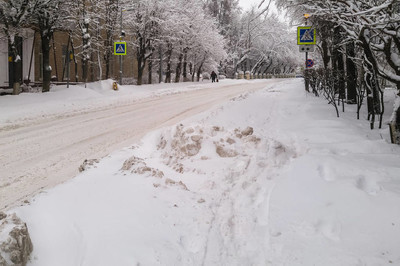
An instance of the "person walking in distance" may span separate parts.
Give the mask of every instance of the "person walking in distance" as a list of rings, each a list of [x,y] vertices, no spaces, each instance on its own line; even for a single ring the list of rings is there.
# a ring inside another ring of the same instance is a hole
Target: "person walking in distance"
[[[217,77],[217,74],[213,71],[212,70],[211,76],[212,82],[215,82]]]

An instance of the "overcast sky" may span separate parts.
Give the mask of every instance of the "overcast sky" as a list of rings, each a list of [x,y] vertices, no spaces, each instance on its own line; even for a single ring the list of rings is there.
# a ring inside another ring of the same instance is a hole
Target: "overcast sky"
[[[262,1],[260,0],[239,0],[239,5],[244,9],[248,9],[252,6],[258,6],[258,4]]]
[[[259,4],[260,4],[262,0],[239,0],[239,4],[243,9],[244,10],[250,9],[253,5],[254,6],[257,8]],[[273,13],[278,14],[281,21],[284,22],[285,20],[284,13],[278,11],[274,4],[274,2],[273,1],[270,7]],[[269,1],[265,1],[261,8],[258,10],[260,11],[267,7]]]

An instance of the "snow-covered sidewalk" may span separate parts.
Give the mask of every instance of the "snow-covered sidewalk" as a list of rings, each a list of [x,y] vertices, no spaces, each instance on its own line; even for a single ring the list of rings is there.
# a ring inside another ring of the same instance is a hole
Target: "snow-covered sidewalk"
[[[183,121],[177,125],[156,131],[143,138],[141,142],[111,154],[98,163],[86,164],[84,172],[72,180],[37,196],[30,204],[13,210],[28,226],[34,246],[31,265],[46,266],[97,265],[340,265],[400,265],[400,182],[399,173],[400,147],[389,144],[381,138],[382,131],[369,131],[368,121],[356,121],[350,110],[339,119],[323,99],[306,96],[301,79],[293,79],[251,94],[240,95],[221,107]]]

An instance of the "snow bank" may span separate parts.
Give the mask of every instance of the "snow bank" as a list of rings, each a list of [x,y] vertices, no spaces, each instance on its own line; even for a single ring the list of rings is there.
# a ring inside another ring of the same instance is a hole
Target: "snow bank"
[[[111,154],[99,162],[91,161],[84,165],[82,173],[73,180],[39,195],[28,205],[14,210],[28,225],[35,248],[30,265],[50,266],[77,265],[315,265],[400,265],[400,187],[399,172],[400,148],[381,139],[380,130],[370,131],[367,120],[354,121],[355,110],[349,110],[338,119],[323,99],[304,96],[303,84],[297,80],[289,80],[276,87],[269,87],[253,94],[240,95],[225,105],[182,122],[175,126],[158,130],[144,137],[141,142]]]

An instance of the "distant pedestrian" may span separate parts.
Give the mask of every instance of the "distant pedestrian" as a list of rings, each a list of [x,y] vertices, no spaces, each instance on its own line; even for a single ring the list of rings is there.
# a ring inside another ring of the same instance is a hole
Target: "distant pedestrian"
[[[212,82],[215,82],[217,77],[217,74],[213,71],[212,70],[211,76]]]

